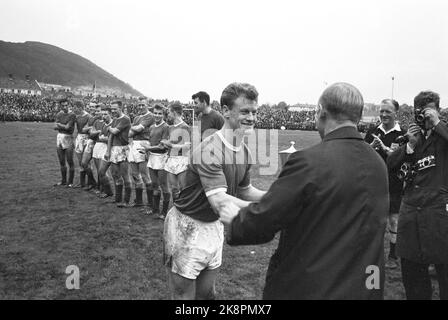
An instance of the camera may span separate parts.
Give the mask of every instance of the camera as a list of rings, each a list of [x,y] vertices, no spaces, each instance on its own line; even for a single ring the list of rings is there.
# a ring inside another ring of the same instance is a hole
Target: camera
[[[400,146],[405,144],[410,141],[409,140],[409,139],[408,135],[404,134],[406,135],[402,135],[396,138],[395,142],[399,144]]]
[[[414,110],[415,120],[416,124],[422,128],[423,130],[425,127],[425,120],[426,118],[423,112],[423,109],[421,108],[415,108]]]
[[[436,166],[435,156],[433,155],[431,155],[417,161],[416,166],[419,171],[421,171]]]
[[[400,169],[397,174],[398,178],[402,181],[408,180],[406,179],[409,178],[412,171],[412,169],[410,163],[403,163],[400,168]]]

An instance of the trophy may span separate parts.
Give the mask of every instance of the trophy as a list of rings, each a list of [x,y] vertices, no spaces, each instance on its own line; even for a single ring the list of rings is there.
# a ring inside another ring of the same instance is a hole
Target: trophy
[[[283,168],[284,165],[287,161],[290,155],[298,150],[294,148],[295,143],[294,141],[290,141],[290,147],[287,149],[279,152],[280,160],[281,167]]]

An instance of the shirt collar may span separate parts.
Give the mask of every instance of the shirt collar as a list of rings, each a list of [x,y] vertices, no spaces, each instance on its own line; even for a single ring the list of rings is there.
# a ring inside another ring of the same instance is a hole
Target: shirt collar
[[[323,138],[323,142],[336,139],[354,139],[363,140],[362,136],[360,134],[355,127],[349,126],[345,126],[337,129],[333,131],[328,134]]]
[[[177,124],[173,124],[173,127],[176,127],[182,124],[183,123],[185,122],[183,120]]]
[[[158,127],[164,124],[165,122],[163,119],[161,123],[157,125],[156,123],[155,126],[156,127]]]
[[[241,145],[237,147],[233,145],[227,141],[222,133],[222,130],[219,130],[215,132],[222,141],[226,147],[235,152],[237,152],[241,150]]]
[[[401,131],[401,129],[398,122],[395,122],[395,126],[391,129],[387,131],[384,128],[382,122],[378,127],[379,129],[384,132],[385,136],[386,135],[391,132],[396,131]]]

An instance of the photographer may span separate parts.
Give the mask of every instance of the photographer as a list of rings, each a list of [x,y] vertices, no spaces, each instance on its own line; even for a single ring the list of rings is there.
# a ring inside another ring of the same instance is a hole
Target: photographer
[[[399,148],[388,157],[387,162],[390,170],[402,169],[405,183],[404,192],[399,215],[397,244],[396,248],[397,254],[401,258],[402,276],[407,299],[431,299],[432,289],[428,268],[430,264],[435,264],[441,299],[448,299],[448,135],[448,126],[439,120],[439,94],[429,91],[418,93],[414,100],[415,124],[411,124],[407,134],[409,142]]]
[[[372,146],[383,159],[386,163],[387,156],[400,146],[396,141],[405,134],[396,120],[399,107],[398,101],[390,99],[385,99],[381,101],[380,110],[380,117],[381,123],[368,131],[364,140]],[[389,204],[390,202],[388,221],[388,227],[390,242],[390,247],[387,265],[386,266],[390,268],[397,268],[397,258],[395,251],[397,235],[397,229],[398,215],[403,189],[403,182],[397,177],[397,170],[389,170]]]

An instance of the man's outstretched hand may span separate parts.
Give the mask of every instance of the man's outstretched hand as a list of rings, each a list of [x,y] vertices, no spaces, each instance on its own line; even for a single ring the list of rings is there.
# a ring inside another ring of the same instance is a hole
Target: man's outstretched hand
[[[230,225],[233,219],[238,215],[240,209],[241,208],[231,201],[229,201],[219,212],[221,222],[227,225]]]

